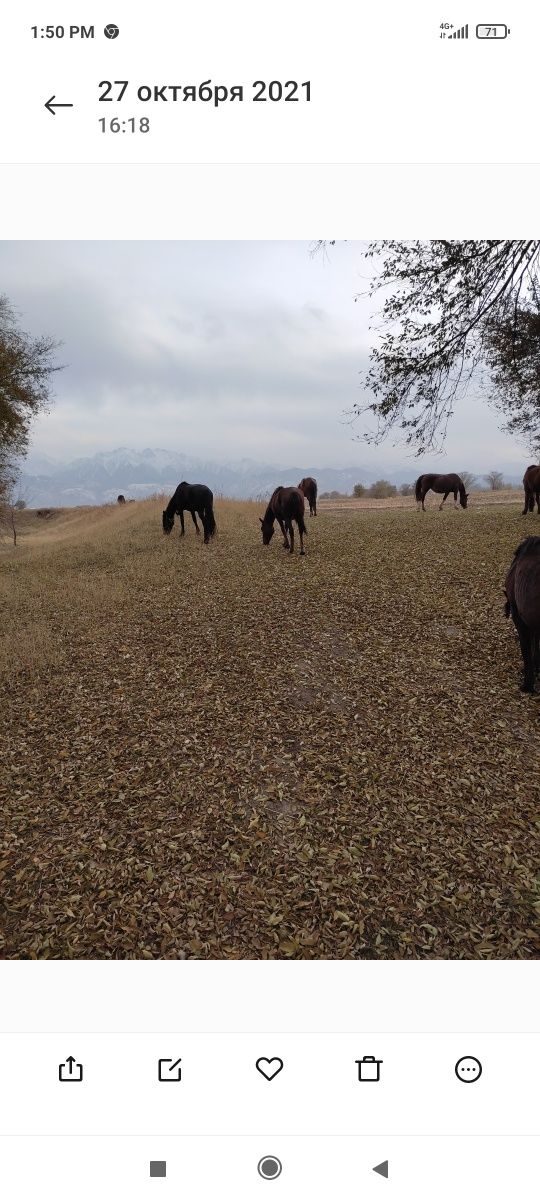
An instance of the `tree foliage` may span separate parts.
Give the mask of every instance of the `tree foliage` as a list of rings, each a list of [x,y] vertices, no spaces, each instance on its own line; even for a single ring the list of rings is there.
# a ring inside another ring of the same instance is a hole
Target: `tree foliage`
[[[382,479],[376,481],[370,486],[368,494],[373,498],[388,498],[397,495],[397,487],[386,480]]]
[[[487,362],[491,379],[492,397],[507,416],[505,428],[511,433],[517,435],[538,452],[540,445],[540,298],[535,285],[531,298],[524,303],[508,304],[502,318],[488,322],[485,337]]]
[[[457,400],[464,394],[475,370],[490,379],[490,398],[504,409],[509,418],[509,427],[530,436],[540,430],[540,306],[536,302],[540,271],[540,241],[449,241],[378,241],[370,243],[367,254],[375,269],[368,295],[384,298],[374,326],[378,335],[365,380],[367,399],[353,408],[353,419],[364,419],[363,438],[378,443],[391,433],[404,440],[418,453],[441,446]]]
[[[50,399],[51,375],[58,368],[54,362],[54,354],[57,344],[47,336],[33,337],[20,328],[15,312],[7,297],[0,295],[0,490],[4,490],[12,477],[12,463],[26,452],[31,420],[41,411],[47,408]]]

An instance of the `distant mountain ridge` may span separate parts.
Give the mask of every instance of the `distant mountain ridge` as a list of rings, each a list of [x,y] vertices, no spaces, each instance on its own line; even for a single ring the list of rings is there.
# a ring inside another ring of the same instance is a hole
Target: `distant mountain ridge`
[[[160,448],[148,448],[142,451],[122,447],[64,463],[58,463],[44,455],[30,455],[22,470],[19,491],[30,507],[66,507],[80,505],[98,505],[114,501],[119,493],[132,498],[141,499],[156,492],[172,493],[181,479],[208,484],[215,493],[240,499],[263,499],[279,484],[297,484],[302,476],[310,474],[317,478],[320,492],[333,491],[350,494],[355,484],[361,482],[368,485],[383,476],[393,483],[411,482],[422,470],[419,463],[400,468],[374,471],[361,465],[336,468],[305,464],[286,468],[245,458],[235,462],[218,463]],[[509,478],[516,481],[521,478],[520,469],[513,466]]]

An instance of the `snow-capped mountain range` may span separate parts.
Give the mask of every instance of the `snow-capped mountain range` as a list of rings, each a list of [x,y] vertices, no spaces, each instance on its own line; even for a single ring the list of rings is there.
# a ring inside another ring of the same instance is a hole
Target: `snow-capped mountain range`
[[[360,465],[340,468],[323,467],[306,463],[288,467],[258,462],[248,458],[233,462],[218,463],[160,448],[150,448],[140,451],[124,447],[60,464],[44,455],[31,454],[23,464],[18,491],[30,507],[54,507],[101,504],[114,501],[120,492],[128,498],[141,499],[154,493],[172,493],[181,479],[208,484],[216,494],[243,499],[261,499],[268,496],[277,484],[297,484],[302,475],[316,476],[320,492],[335,490],[349,495],[358,481],[368,485],[383,474],[390,482],[399,483],[412,481],[420,471],[419,463],[410,462],[396,473],[395,468],[376,472]],[[521,479],[520,470],[515,465],[504,472],[511,480]],[[442,465],[431,469],[444,470]]]

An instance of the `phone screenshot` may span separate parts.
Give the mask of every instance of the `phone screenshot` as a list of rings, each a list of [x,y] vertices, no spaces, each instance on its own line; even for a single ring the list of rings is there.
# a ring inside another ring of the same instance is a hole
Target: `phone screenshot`
[[[539,15],[530,4],[460,4],[213,0],[197,5],[22,0],[0,14],[0,1187],[9,1199],[172,1200],[494,1200],[537,1196],[539,1155],[540,479],[540,180],[536,131]]]

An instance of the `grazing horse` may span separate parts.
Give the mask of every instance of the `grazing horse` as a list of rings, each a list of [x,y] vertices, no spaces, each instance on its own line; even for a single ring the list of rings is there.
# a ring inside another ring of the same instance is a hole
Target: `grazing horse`
[[[213,510],[213,493],[206,485],[198,484],[190,484],[183,480],[178,486],[174,494],[163,513],[162,521],[164,533],[168,534],[172,531],[176,514],[180,515],[181,531],[181,536],[185,536],[184,517],[184,510],[189,510],[198,535],[200,531],[197,522],[196,514],[198,514],[203,524],[204,536],[204,541],[206,545],[216,532],[216,525]]]
[[[526,470],[523,479],[523,483],[525,496],[524,507],[522,511],[522,516],[534,511],[534,505],[536,500],[538,514],[540,514],[540,466],[532,464]]]
[[[316,480],[312,477],[305,477],[298,483],[298,488],[303,494],[309,503],[310,516],[317,516],[317,511],[316,503],[318,490]]]
[[[308,535],[304,521],[304,495],[297,487],[287,487],[279,486],[273,493],[267,507],[264,518],[259,518],[262,530],[263,544],[268,545],[274,533],[274,521],[277,520],[284,538],[283,546],[293,555],[294,549],[294,541],[293,520],[297,523],[300,540],[300,554],[305,555],[303,537]]]
[[[117,503],[120,504],[125,504],[126,502],[125,497],[123,494],[119,494],[117,498]]]
[[[523,661],[523,680],[521,686],[523,692],[534,692],[535,677],[540,669],[540,537],[527,537],[517,548],[505,582],[505,591],[507,599],[505,609],[506,616],[511,615],[518,634]]]
[[[442,474],[427,473],[420,476],[417,480],[415,486],[415,499],[425,512],[425,497],[429,489],[439,494],[444,493],[439,509],[441,511],[449,494],[453,492],[454,498],[454,508],[458,508],[457,498],[459,492],[460,504],[463,509],[467,508],[468,494],[460,477],[456,473]]]

